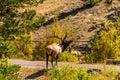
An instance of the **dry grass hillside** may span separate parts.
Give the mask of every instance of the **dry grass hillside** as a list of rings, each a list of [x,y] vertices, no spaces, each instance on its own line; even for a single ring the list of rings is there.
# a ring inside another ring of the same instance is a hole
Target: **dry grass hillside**
[[[112,13],[113,13],[115,8],[120,8],[120,1],[116,0],[113,0],[113,1],[112,5],[109,5],[109,6],[104,3],[105,2],[104,0],[99,4],[96,5],[96,6],[89,8],[91,7],[88,7],[84,6],[84,2],[83,2],[80,0],[45,0],[44,3],[37,6],[31,6],[33,7],[26,6],[23,11],[23,9],[19,9],[20,12],[22,12],[27,9],[35,9],[37,13],[37,17],[44,16],[46,17],[46,22],[40,29],[33,32],[33,39],[38,41],[39,40],[47,35],[46,33],[46,29],[50,28],[53,21],[54,20],[52,20],[55,15],[58,15],[58,17],[61,27],[71,26],[76,29],[75,34],[76,36],[77,34],[78,40],[78,42],[74,42],[73,44],[76,48],[80,49],[82,45],[87,43],[83,43],[79,42],[79,40],[89,40],[94,36],[97,31],[99,31],[99,27],[98,27],[95,25],[102,24],[107,20],[107,16]],[[44,70],[36,69],[22,68],[20,71],[20,80],[47,80],[48,76],[45,72]]]
[[[42,15],[46,17],[46,22],[39,30],[35,31],[34,30],[33,38],[34,36],[34,40],[40,40],[38,39],[42,38],[47,35],[46,33],[46,29],[50,27],[52,22],[53,22],[52,18],[56,15],[58,15],[58,17],[61,27],[72,26],[74,29],[75,27],[77,38],[78,36],[78,41],[81,40],[90,40],[99,29],[96,25],[104,23],[107,19],[106,16],[110,14],[115,10],[113,9],[120,7],[120,1],[116,0],[113,0],[113,1],[112,5],[107,5],[104,0],[99,4],[96,5],[96,6],[89,8],[91,7],[86,7],[82,1],[80,0],[45,0],[44,3],[39,5],[40,6],[34,7],[29,7],[31,8],[26,7],[25,10],[26,8],[29,9],[35,9],[37,12],[37,17],[41,16]],[[73,44],[79,47],[83,44],[80,42],[76,42]]]

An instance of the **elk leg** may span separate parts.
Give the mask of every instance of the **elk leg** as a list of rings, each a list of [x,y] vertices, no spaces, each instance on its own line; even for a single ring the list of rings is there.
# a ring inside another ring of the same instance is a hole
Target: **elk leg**
[[[53,55],[51,58],[51,64],[53,68]]]
[[[78,61],[80,61],[80,56],[78,54]]]
[[[48,62],[49,56],[50,55],[46,54],[46,68],[48,71]]]
[[[56,57],[56,66],[57,66],[58,54]]]

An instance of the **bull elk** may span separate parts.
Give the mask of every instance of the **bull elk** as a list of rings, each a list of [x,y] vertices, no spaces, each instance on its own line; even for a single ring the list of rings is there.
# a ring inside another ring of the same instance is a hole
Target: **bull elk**
[[[59,57],[60,54],[67,49],[67,48],[70,44],[70,43],[74,41],[72,40],[66,40],[67,36],[67,34],[63,37],[65,38],[59,38],[58,36],[54,36],[53,38],[57,38],[61,40],[61,44],[55,43],[53,43],[47,46],[46,49],[46,69],[48,69],[48,64],[49,56],[51,56],[51,63],[53,67],[53,62],[55,58],[56,64],[57,67],[57,61]]]

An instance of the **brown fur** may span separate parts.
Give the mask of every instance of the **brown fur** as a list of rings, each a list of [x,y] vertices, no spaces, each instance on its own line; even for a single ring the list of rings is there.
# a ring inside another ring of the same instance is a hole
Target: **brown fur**
[[[56,62],[56,66],[57,64],[58,57],[62,50],[61,46],[59,44],[55,43],[52,44],[47,46],[46,49],[47,50],[46,55],[46,69],[48,69],[48,60],[50,55],[51,57],[51,63],[53,67],[53,61],[55,58]]]

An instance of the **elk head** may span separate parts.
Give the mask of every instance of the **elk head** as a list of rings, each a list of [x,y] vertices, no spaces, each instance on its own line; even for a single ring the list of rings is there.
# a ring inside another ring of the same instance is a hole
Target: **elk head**
[[[69,39],[69,41],[67,38],[68,34],[66,33],[61,39],[60,37],[55,35],[54,36],[50,36],[47,38],[55,38],[59,39],[61,43],[60,44],[62,48],[62,52],[66,50],[69,45],[73,42],[73,39]]]

